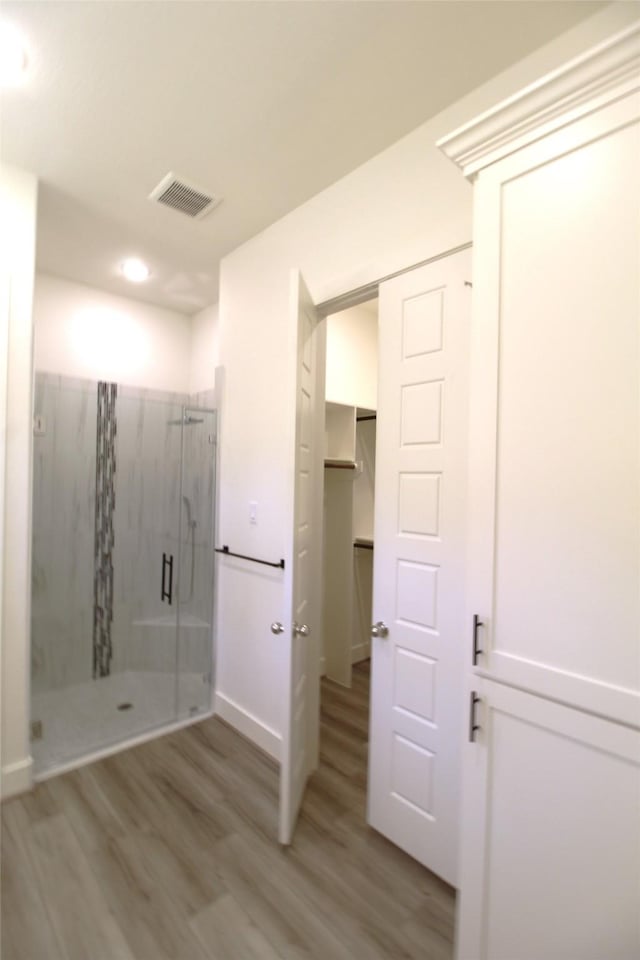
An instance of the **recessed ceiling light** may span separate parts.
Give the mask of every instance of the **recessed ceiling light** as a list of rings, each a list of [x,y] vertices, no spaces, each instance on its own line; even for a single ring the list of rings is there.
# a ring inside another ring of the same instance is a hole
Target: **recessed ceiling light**
[[[124,277],[131,282],[138,283],[146,281],[150,275],[150,271],[147,265],[141,259],[132,257],[123,261],[121,268]]]
[[[24,38],[20,31],[11,24],[6,22],[0,24],[0,87],[18,86],[25,79],[28,63],[27,51]]]

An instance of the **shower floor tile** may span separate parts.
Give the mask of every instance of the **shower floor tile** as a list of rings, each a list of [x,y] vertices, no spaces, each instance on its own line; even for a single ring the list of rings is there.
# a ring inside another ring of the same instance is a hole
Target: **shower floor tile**
[[[31,722],[41,721],[42,737],[30,742],[36,776],[53,768],[120,741],[125,745],[128,739],[149,730],[208,711],[210,707],[210,691],[201,673],[181,674],[179,680],[179,710],[176,711],[175,677],[171,673],[130,671],[92,681],[33,695]]]

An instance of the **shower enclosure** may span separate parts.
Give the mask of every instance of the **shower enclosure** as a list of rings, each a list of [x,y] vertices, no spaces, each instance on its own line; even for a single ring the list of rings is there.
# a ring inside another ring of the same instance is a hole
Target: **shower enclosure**
[[[32,572],[32,748],[36,777],[71,764],[107,748],[211,711],[213,655],[214,520],[217,426],[212,394],[190,397],[37,373],[35,389]]]

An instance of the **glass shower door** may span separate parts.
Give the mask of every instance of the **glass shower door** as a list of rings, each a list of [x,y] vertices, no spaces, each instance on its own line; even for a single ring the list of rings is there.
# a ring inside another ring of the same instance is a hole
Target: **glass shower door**
[[[178,635],[176,669],[177,683],[177,716],[181,719],[208,712],[211,708],[213,647],[214,536],[217,433],[217,416],[215,411],[185,406],[183,419],[180,524],[181,535],[178,598]]]
[[[82,381],[38,373],[35,389],[32,601],[32,748],[37,776],[173,723],[211,710],[213,637],[214,517],[216,471],[216,412],[184,405],[184,395],[143,390],[108,382]]]
[[[140,390],[115,384],[36,374],[35,391],[32,577],[32,747],[36,776],[178,719],[178,583],[181,558],[183,516],[181,502],[184,397]]]
[[[114,707],[122,716],[122,736],[133,736],[176,720],[176,675],[179,559],[181,536],[180,494],[182,434],[182,405],[162,394],[122,387],[118,400],[118,423],[113,560],[114,578],[113,616],[113,659],[111,674],[118,678],[114,685],[119,701]]]

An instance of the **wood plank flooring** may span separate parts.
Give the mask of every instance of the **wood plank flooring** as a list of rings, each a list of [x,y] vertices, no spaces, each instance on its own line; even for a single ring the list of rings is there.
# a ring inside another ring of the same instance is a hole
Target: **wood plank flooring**
[[[369,668],[366,662],[356,667],[352,691],[323,680],[320,767],[309,783],[293,846],[284,850],[276,844],[278,771],[273,762],[216,717],[40,784],[33,792],[2,804],[2,919],[1,960],[396,960],[451,960],[455,893],[450,888],[365,824]]]

